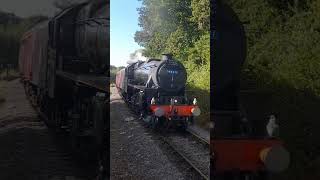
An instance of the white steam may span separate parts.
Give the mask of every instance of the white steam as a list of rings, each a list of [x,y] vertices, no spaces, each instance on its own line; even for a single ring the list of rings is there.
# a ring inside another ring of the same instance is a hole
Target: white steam
[[[130,59],[126,62],[129,64],[135,63],[136,62],[140,60],[140,61],[144,61],[148,60],[148,58],[144,56],[143,55],[143,49],[139,49],[137,50],[133,53],[130,54]]]

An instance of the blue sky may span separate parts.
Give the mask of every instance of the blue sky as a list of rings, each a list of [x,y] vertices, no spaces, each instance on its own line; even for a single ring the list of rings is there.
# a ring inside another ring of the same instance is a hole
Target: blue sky
[[[138,25],[138,19],[139,15],[137,9],[139,7],[141,7],[141,1],[135,0],[111,0],[110,5],[110,65],[121,66],[126,66],[126,63],[129,59],[129,55],[136,50],[141,48],[134,40],[134,33],[141,28]]]

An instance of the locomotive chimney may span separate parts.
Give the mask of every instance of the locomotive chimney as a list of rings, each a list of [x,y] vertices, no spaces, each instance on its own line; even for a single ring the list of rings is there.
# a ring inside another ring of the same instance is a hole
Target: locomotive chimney
[[[172,54],[170,53],[164,53],[166,54],[162,54],[162,59],[163,61],[168,60],[172,60]]]

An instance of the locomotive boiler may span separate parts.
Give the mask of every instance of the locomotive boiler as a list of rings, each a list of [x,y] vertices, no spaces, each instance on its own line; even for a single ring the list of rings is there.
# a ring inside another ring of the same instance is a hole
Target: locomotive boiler
[[[127,67],[119,71],[116,76],[116,85],[122,95],[128,103],[136,109],[137,113],[139,113],[141,118],[150,123],[153,127],[157,127],[160,125],[170,126],[171,125],[177,125],[185,129],[194,116],[200,115],[200,110],[196,102],[196,98],[191,100],[186,97],[185,91],[187,76],[186,70],[180,62],[173,59],[171,54],[164,54],[161,60],[159,59],[150,59],[145,62],[139,61],[131,64]]]
[[[109,58],[109,38],[110,34],[108,26],[108,21],[104,15],[108,14],[109,8],[103,1],[96,1],[98,2],[90,5],[92,6],[86,6],[85,8],[81,9],[77,17],[75,33],[75,41],[76,53],[78,57],[86,59],[90,61],[89,63],[93,70],[97,72],[105,72],[107,68],[107,61],[105,60]]]
[[[148,87],[158,88],[163,90],[159,92],[165,93],[165,92],[173,95],[175,94],[179,95],[179,93],[182,94],[185,88],[186,83],[187,75],[186,71],[184,67],[180,62],[172,60],[170,56],[166,55],[161,61],[156,59],[150,59],[146,62],[139,62],[135,65],[134,69],[133,78],[133,84],[138,85],[144,85]]]
[[[109,5],[107,5],[107,1],[98,0],[91,3],[84,3],[65,10],[49,22],[49,30],[50,35],[49,44],[54,49],[59,50],[59,55],[64,57],[58,60],[59,68],[64,68],[67,70],[77,72],[89,72],[97,74],[105,72],[108,64],[106,60],[109,58],[109,20],[106,16],[109,12]]]
[[[270,172],[279,172],[284,170],[288,167],[289,161],[289,154],[285,148],[282,141],[276,137],[271,136],[266,133],[259,133],[265,136],[259,136],[250,132],[253,127],[250,127],[250,119],[246,119],[242,109],[240,107],[239,95],[240,91],[240,74],[242,65],[245,61],[247,48],[246,47],[246,39],[244,26],[230,6],[218,0],[214,5],[214,11],[211,17],[211,23],[213,31],[212,47],[213,67],[212,71],[213,75],[213,96],[211,97],[213,117],[212,118],[213,127],[211,130],[210,148],[211,168],[211,177],[215,179],[267,179]]]

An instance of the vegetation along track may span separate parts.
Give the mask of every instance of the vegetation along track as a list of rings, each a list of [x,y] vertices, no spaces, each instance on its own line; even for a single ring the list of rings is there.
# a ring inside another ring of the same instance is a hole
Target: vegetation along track
[[[189,165],[205,179],[209,179],[209,165],[210,161],[209,154],[209,143],[205,140],[201,138],[198,136],[196,136],[192,133],[167,133],[161,135],[161,139],[167,144],[185,160]]]

